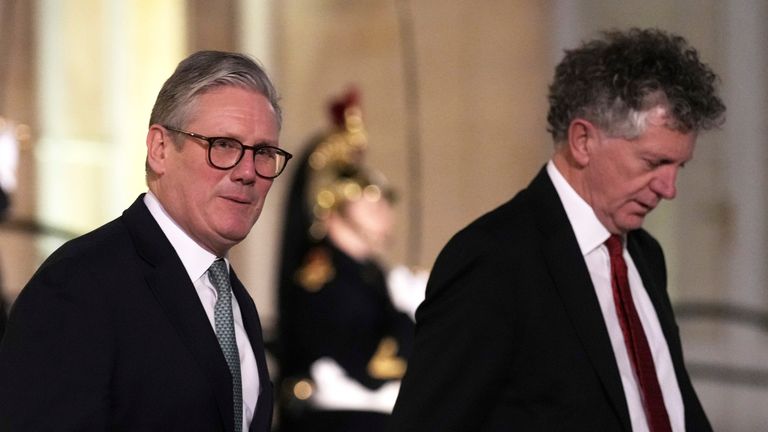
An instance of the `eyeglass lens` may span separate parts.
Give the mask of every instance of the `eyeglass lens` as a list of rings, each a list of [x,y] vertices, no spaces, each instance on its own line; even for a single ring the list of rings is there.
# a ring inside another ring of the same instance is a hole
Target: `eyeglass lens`
[[[236,165],[243,156],[245,149],[241,143],[233,139],[220,138],[212,142],[210,146],[210,155],[211,163],[215,166],[222,169],[228,169]],[[258,147],[254,149],[254,164],[256,172],[261,176],[270,178],[275,177],[281,173],[287,161],[286,157],[275,149],[270,147]]]

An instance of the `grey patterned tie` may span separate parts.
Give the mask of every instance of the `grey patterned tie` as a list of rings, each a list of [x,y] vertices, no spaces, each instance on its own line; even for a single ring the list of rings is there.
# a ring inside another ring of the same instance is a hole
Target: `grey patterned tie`
[[[242,432],[242,387],[239,354],[235,336],[232,306],[232,291],[226,264],[223,259],[217,258],[208,269],[208,275],[211,282],[217,291],[217,300],[214,308],[215,332],[231,373],[233,382],[234,423],[236,432]]]

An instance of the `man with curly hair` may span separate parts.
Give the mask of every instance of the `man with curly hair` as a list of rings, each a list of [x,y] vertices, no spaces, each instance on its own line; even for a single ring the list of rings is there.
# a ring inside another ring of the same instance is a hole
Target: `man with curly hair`
[[[645,216],[664,199],[673,199],[677,193],[675,182],[680,169],[692,158],[697,134],[721,125],[725,108],[715,89],[717,77],[683,38],[654,29],[609,32],[568,52],[556,69],[549,95],[548,130],[554,139],[554,154],[528,187],[506,203],[475,221],[452,238],[436,260],[427,290],[427,298],[418,311],[415,346],[390,425],[391,432],[424,431],[707,431],[712,430],[686,372],[680,340],[667,291],[665,262],[660,244],[641,227]]]

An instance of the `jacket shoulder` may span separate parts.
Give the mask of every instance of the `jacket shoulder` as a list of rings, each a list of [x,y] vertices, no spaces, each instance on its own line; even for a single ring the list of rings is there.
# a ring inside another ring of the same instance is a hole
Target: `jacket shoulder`
[[[521,241],[537,230],[534,212],[527,199],[526,191],[522,191],[505,203],[479,217],[457,232],[448,242],[442,252],[449,252],[453,250],[461,251],[462,256],[472,252],[478,253],[489,252],[499,248],[511,249],[510,246]]]
[[[111,255],[120,246],[130,242],[130,237],[121,217],[120,217],[87,233],[66,242],[53,252],[46,260],[43,265],[44,266],[66,259],[82,260],[82,259],[102,261],[106,255]]]
[[[98,272],[111,273],[120,270],[113,268],[117,264],[122,267],[124,271],[130,271],[126,267],[126,251],[132,250],[132,240],[121,217],[110,222],[90,232],[66,242],[53,252],[40,266],[33,276],[28,285],[33,285],[33,282],[41,282],[58,285],[77,276],[85,273],[94,274]]]
[[[527,201],[524,190],[509,201],[479,217],[452,236],[439,254],[434,264],[430,284],[435,286],[435,282],[452,280],[468,272],[476,270],[480,265],[491,268],[509,265],[517,262],[516,255],[527,253],[538,244],[538,230],[534,211]]]

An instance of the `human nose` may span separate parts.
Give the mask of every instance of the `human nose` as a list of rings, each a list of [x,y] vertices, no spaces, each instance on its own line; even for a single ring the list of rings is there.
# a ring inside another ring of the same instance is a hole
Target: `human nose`
[[[254,183],[256,178],[256,169],[253,154],[245,151],[239,162],[233,167],[231,175],[234,181],[238,181],[247,184]]]
[[[650,186],[653,192],[665,199],[670,200],[674,199],[676,196],[676,180],[679,169],[677,166],[667,166],[662,168],[652,180]]]

